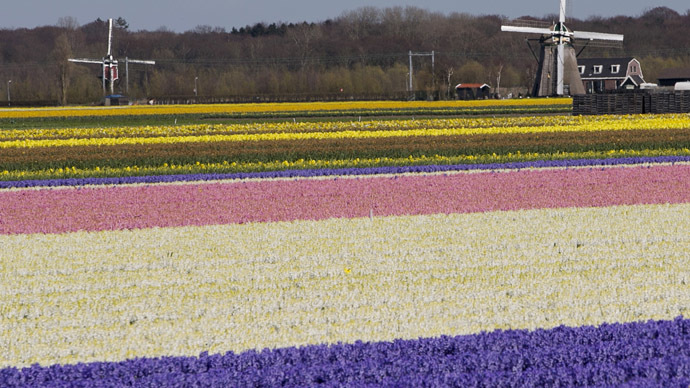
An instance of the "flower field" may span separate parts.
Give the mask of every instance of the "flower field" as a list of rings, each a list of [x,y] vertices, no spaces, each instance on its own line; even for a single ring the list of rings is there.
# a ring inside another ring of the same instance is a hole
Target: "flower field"
[[[533,111],[564,112],[571,110],[572,99],[568,98],[544,99],[483,100],[469,101],[414,101],[410,102],[384,101],[323,102],[315,103],[281,103],[206,105],[149,105],[106,107],[76,107],[17,109],[0,110],[0,118],[15,119],[62,117],[146,116],[195,115],[209,115],[214,117],[255,118],[260,117],[333,116],[411,114],[431,114],[440,115],[508,113],[521,113]]]
[[[598,117],[539,116],[249,122],[171,125],[42,127],[0,130],[0,386],[601,386],[690,386],[690,174],[690,119],[689,115]]]
[[[0,131],[0,181],[18,181],[56,179],[222,173],[243,173],[282,170],[468,164],[505,163],[552,160],[604,159],[628,157],[690,156],[690,123],[686,116],[591,117],[546,116],[498,118],[297,122],[258,122],[235,124],[162,125],[134,127],[92,127],[19,129]]]

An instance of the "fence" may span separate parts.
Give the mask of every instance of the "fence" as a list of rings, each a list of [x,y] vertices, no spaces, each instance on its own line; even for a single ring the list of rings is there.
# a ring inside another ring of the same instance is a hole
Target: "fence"
[[[26,101],[22,100],[13,100],[9,102],[7,101],[0,101],[0,107],[37,107],[58,106],[57,100],[30,100]]]
[[[652,113],[656,114],[671,113],[690,113],[690,92],[684,91],[662,91],[641,90],[632,92],[622,92],[580,95],[573,97],[573,115],[630,114],[639,114]]]
[[[206,104],[229,103],[246,103],[269,102],[305,102],[328,101],[357,101],[380,100],[408,100],[412,96],[406,92],[397,93],[382,95],[354,95],[338,93],[328,94],[295,94],[273,95],[255,95],[251,96],[245,95],[220,97],[210,96],[153,96],[149,98],[155,104]],[[427,99],[426,92],[417,92],[414,99],[423,100]]]

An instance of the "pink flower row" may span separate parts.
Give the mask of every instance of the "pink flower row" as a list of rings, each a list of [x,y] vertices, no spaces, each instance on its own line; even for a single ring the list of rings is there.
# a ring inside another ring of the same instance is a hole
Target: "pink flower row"
[[[448,213],[460,213],[543,208],[607,206],[633,204],[690,203],[690,166],[686,165],[631,167],[493,172],[406,176],[228,182],[172,185],[123,186],[6,191],[0,192],[0,234],[39,233],[58,233],[85,230],[91,231],[175,226],[324,219],[328,218],[409,215]]]

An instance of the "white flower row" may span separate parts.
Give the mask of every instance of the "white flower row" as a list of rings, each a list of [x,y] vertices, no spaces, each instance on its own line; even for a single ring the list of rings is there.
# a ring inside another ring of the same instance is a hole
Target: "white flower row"
[[[690,234],[690,204],[526,211],[309,221],[41,235],[0,236],[0,367],[95,361],[112,361],[144,356],[185,355],[312,344],[453,335],[508,328],[548,328],[563,324],[572,326],[653,319],[670,319],[685,313],[690,306]]]

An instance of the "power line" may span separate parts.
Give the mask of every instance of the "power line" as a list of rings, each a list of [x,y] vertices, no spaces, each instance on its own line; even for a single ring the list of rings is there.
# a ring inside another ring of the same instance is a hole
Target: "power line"
[[[363,63],[390,60],[395,60],[401,64],[408,60],[409,52],[392,52],[390,53],[372,53],[332,56],[280,57],[238,58],[206,58],[184,59],[173,58],[161,59],[154,59],[161,65],[170,64],[168,65],[183,64],[209,66],[235,66],[258,65],[296,65],[307,64],[311,65],[318,64],[344,64]],[[639,57],[650,56],[659,56],[664,57],[686,55],[690,55],[690,48],[657,48],[650,50],[624,49],[623,52],[627,55]],[[440,51],[434,50],[435,56],[456,59],[476,59],[491,58],[501,56],[495,52],[485,51]],[[39,69],[49,67],[56,67],[60,64],[55,61],[41,62],[1,63],[0,70],[9,71]],[[532,58],[526,50],[520,50],[520,52],[510,55],[511,59],[527,59]]]
[[[46,63],[30,62],[24,63],[8,63],[0,64],[0,69],[18,70],[33,69],[49,67],[57,66],[57,63],[51,62]]]
[[[355,55],[327,56],[289,57],[236,58],[206,58],[184,59],[169,58],[165,59],[155,59],[157,63],[163,64],[221,65],[253,65],[276,64],[304,64],[302,63],[316,64],[351,63],[393,59],[398,59],[401,63],[408,59],[409,52],[400,52],[398,53],[371,53]],[[496,52],[460,52],[434,51],[437,56],[443,56],[451,58],[481,58],[496,57]],[[518,54],[510,56],[513,58],[529,58],[524,54]]]

